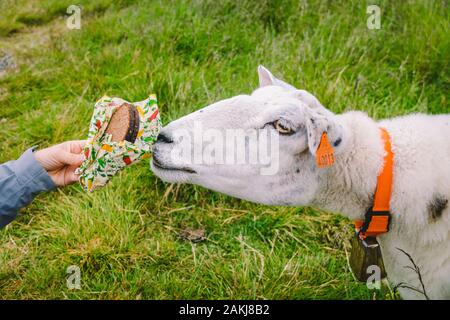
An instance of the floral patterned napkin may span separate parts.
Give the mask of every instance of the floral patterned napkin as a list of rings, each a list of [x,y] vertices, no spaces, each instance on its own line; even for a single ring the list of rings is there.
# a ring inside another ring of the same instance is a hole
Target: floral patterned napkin
[[[100,99],[95,105],[93,115],[91,119],[88,137],[86,145],[83,150],[85,159],[77,171],[80,183],[85,190],[90,192],[105,185],[109,180],[114,175],[125,167],[146,158],[150,158],[151,148],[152,144],[156,141],[157,136],[162,127],[157,104],[157,100],[155,95],[151,95],[148,99],[140,102],[130,103],[136,107],[139,114],[139,129],[136,140],[134,143],[125,140],[120,142],[111,141],[111,135],[105,132],[114,110],[123,104],[128,102],[119,98],[111,98],[106,96]]]

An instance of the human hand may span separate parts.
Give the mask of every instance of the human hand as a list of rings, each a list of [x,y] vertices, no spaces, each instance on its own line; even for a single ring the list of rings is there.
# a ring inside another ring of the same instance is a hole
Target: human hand
[[[84,157],[81,153],[86,141],[82,140],[77,141],[69,141],[44,149],[35,152],[34,154],[36,159],[48,173],[56,186],[63,186],[71,184],[78,180],[78,175],[75,174],[75,170],[80,166],[84,159]]]

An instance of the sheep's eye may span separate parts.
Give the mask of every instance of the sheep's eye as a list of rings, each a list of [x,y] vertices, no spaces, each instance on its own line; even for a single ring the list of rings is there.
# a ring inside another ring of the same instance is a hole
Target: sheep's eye
[[[293,133],[293,131],[292,129],[287,127],[280,122],[280,120],[276,120],[273,124],[275,129],[281,134],[288,135]]]

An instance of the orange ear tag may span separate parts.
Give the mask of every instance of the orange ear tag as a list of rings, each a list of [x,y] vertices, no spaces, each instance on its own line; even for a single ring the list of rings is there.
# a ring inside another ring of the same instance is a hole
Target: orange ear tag
[[[334,161],[334,152],[333,148],[329,142],[326,132],[324,132],[321,137],[320,143],[318,148],[316,152],[316,162],[318,167],[321,168],[329,167],[329,166],[333,165]]]

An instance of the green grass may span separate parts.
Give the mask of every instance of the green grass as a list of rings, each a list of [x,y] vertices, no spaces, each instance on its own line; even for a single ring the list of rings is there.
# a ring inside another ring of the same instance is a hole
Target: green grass
[[[81,30],[68,30],[65,26],[65,10],[73,1],[5,1],[0,3],[0,50],[14,55],[18,68],[0,76],[0,162],[16,158],[28,147],[37,144],[45,146],[66,140],[85,138],[94,101],[106,94],[133,101],[142,100],[151,92],[157,93],[164,124],[219,99],[250,92],[257,87],[256,66],[263,64],[284,79],[315,94],[327,107],[336,112],[354,109],[364,110],[377,119],[415,112],[449,113],[449,76],[450,28],[449,1],[239,1],[149,1],[77,0],[83,6]],[[339,216],[306,208],[282,208],[262,206],[235,199],[194,186],[165,184],[154,177],[146,161],[122,172],[106,188],[88,195],[77,185],[39,196],[11,225],[0,231],[0,298],[113,299],[205,298],[270,299],[372,299],[375,293],[353,279],[346,262],[351,223]],[[206,229],[208,241],[194,245],[178,238],[177,233],[186,227]],[[366,5],[378,3],[382,11],[381,30],[367,30]],[[66,267],[78,264],[82,272],[81,290],[69,290],[66,286]],[[375,292],[377,299],[387,298],[387,288]]]

